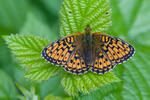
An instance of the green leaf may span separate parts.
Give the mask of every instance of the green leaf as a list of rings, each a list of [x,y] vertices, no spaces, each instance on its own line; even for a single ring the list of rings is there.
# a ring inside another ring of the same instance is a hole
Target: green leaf
[[[113,82],[117,82],[121,81],[111,72],[108,72],[103,75],[94,74],[93,72],[89,72],[83,75],[74,75],[66,73],[64,73],[61,83],[62,83],[62,85],[67,93],[72,96],[76,96],[80,95],[77,93],[79,92],[84,94],[89,93],[94,90],[99,89],[97,88]]]
[[[93,32],[105,32],[110,25],[111,25],[111,21],[110,17],[111,13],[111,9],[110,9],[108,0],[64,0],[64,1],[61,8],[60,13],[61,28],[60,30],[61,36],[65,36],[69,34],[80,32],[84,32],[84,30],[87,24],[90,24]]]
[[[45,61],[41,56],[41,52],[44,47],[48,44],[49,44],[49,41],[41,37],[36,36],[16,35],[11,35],[6,38],[6,41],[9,46],[9,47],[15,55],[19,61],[20,61],[21,65],[25,67],[27,72],[26,71],[25,77],[34,80],[46,80],[53,76],[54,76],[59,73],[58,68]]]
[[[111,97],[111,95],[113,95],[113,99],[112,97],[111,100],[117,100],[117,97],[121,96],[116,94],[115,96],[114,93],[119,93],[120,91],[119,87],[117,86],[122,84],[118,83],[114,83],[106,85],[102,87],[101,87],[95,91],[94,91],[87,95],[83,95],[79,97],[79,100],[81,99],[82,100],[92,100],[90,99],[95,100],[103,100],[106,96],[106,100],[107,100],[108,95],[108,94],[112,94],[109,96]],[[109,100],[109,97],[108,99]]]
[[[30,91],[29,91],[17,83],[16,84],[16,85],[23,95],[22,97],[22,95],[18,95],[17,98],[20,100],[38,100],[38,95],[35,94],[35,88],[33,87],[32,86]]]
[[[0,99],[3,100],[7,100],[5,99],[10,100],[16,99],[17,90],[16,89],[14,84],[13,83],[12,78],[11,80],[10,76],[7,75],[4,71],[0,69]]]
[[[45,100],[74,100],[70,97],[62,98],[52,95],[54,94],[50,94],[43,99]]]
[[[63,100],[59,97],[53,96],[54,95],[50,94],[43,99],[45,100]]]

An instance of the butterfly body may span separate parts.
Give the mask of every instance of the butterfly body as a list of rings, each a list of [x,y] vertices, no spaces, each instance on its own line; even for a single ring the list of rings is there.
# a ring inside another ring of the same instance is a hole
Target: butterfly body
[[[83,47],[84,51],[85,52],[83,52],[86,66],[90,67],[88,66],[90,65],[92,58],[91,60],[92,56],[92,36],[90,32],[86,32],[84,35],[82,47],[83,45],[84,49]]]
[[[63,66],[66,71],[77,74],[81,74],[86,72],[90,70],[96,73],[101,74],[99,73],[104,73],[110,70],[117,64],[122,63],[130,58],[134,53],[134,48],[128,43],[118,38],[113,37],[103,33],[97,33],[99,32],[93,33],[91,33],[91,30],[89,25],[88,24],[85,30],[85,33],[77,33],[70,35],[58,40],[51,43],[46,47],[42,50],[42,55],[46,60],[55,65],[58,65]]]

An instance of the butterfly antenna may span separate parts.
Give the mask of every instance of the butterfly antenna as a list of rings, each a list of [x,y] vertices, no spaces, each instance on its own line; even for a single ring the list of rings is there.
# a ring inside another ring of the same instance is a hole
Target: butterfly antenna
[[[85,29],[85,33],[87,34],[90,34],[91,30],[89,23]]]

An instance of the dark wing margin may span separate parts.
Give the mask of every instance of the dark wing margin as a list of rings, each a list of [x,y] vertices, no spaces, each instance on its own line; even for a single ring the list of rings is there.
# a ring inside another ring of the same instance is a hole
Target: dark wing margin
[[[43,52],[41,53],[44,58],[45,59],[49,62],[55,65],[62,66],[63,66],[66,71],[77,74],[84,73],[89,70],[87,69],[89,68],[86,68],[84,59],[83,58],[79,52],[78,52],[80,48],[81,47],[78,47],[82,40],[83,36],[83,34],[81,33],[78,33],[71,35],[58,40],[51,43],[41,51]],[[78,42],[80,43],[77,43]]]
[[[45,59],[49,62],[55,65],[62,65],[66,64],[67,61],[74,51],[75,50],[75,46],[73,45],[69,39],[71,39],[71,37],[66,37],[62,39],[60,39],[51,43],[46,47],[42,50],[42,55],[44,58]]]
[[[114,63],[118,64],[122,63],[126,61],[131,57],[132,57],[135,52],[135,50],[133,46],[132,46],[128,43],[119,38],[114,37],[106,35],[105,35],[101,37],[105,39],[102,39],[103,44],[104,43],[101,47],[104,52],[108,55],[108,57],[114,60]]]
[[[98,64],[100,65],[102,62],[102,65],[101,65],[103,69],[102,69],[99,71],[94,71],[96,70],[96,66],[94,62],[96,61],[94,60],[93,59],[93,64],[92,64],[93,66],[91,67],[92,71],[93,71],[97,73],[104,73],[108,71],[113,68],[116,64],[118,64],[122,63],[126,61],[131,57],[132,57],[135,51],[134,47],[132,46],[128,43],[118,38],[114,37],[101,33],[95,33],[92,35],[93,41],[93,47],[94,47],[93,51],[95,51],[95,59],[101,59]],[[99,67],[101,68],[100,66]]]

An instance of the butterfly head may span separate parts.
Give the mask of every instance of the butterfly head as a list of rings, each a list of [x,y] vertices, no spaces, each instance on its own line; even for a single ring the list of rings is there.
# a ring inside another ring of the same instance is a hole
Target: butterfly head
[[[88,24],[85,29],[85,33],[88,34],[92,33],[91,32],[91,29],[89,24]]]

